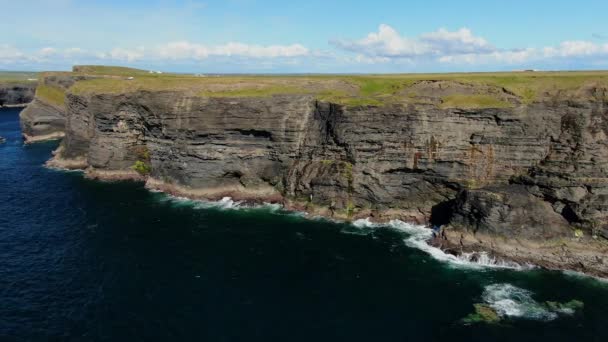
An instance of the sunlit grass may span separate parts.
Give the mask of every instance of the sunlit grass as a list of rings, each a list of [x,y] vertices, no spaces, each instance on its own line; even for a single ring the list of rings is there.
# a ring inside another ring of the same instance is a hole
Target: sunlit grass
[[[528,104],[539,99],[544,93],[559,90],[575,90],[586,84],[595,84],[608,87],[608,71],[558,72],[516,72],[482,73],[419,74],[369,75],[248,75],[210,76],[206,77],[178,74],[151,74],[144,70],[116,67],[93,66],[75,67],[79,74],[97,75],[101,78],[77,82],[69,91],[76,94],[97,93],[126,93],[140,91],[185,91],[204,97],[263,97],[284,94],[298,94],[313,95],[316,99],[354,106],[379,106],[391,103],[405,103],[416,98],[415,88],[408,92],[408,88],[417,81],[430,80],[440,80],[499,87],[519,98],[521,103]],[[486,108],[504,108],[514,105],[493,94],[455,94],[442,99],[441,107]]]
[[[513,107],[510,103],[496,98],[489,95],[471,95],[458,94],[454,95],[450,95],[443,98],[442,99],[443,102],[440,105],[441,108],[461,108],[465,109],[488,108],[504,108]]]
[[[60,106],[65,106],[65,93],[62,89],[55,87],[42,84],[39,84],[36,90],[36,97],[48,103]]]

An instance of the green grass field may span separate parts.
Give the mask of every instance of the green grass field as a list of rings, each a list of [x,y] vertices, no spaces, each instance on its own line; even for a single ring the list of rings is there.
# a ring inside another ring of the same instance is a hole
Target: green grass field
[[[319,99],[353,106],[380,105],[394,103],[422,103],[429,100],[424,99],[411,87],[419,81],[452,81],[452,84],[481,85],[494,88],[516,96],[519,103],[531,103],[548,93],[560,91],[574,92],[586,85],[608,87],[608,71],[556,72],[515,72],[481,73],[418,74],[366,75],[245,75],[203,76],[179,74],[152,74],[145,70],[118,67],[98,66],[81,66],[74,68],[74,74],[99,76],[100,78],[78,82],[69,91],[76,94],[99,93],[126,93],[144,90],[151,91],[186,91],[203,97],[263,97],[286,94],[306,94],[315,96]],[[436,101],[441,108],[455,107],[464,108],[502,108],[514,105],[507,101],[494,93],[467,94],[449,94]]]
[[[17,83],[30,82],[35,83],[40,74],[33,72],[22,72],[4,71],[0,71],[0,83],[4,83],[13,82]]]

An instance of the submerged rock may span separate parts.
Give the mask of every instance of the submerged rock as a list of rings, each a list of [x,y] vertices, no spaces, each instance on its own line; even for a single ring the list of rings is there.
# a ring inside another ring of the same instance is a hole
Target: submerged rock
[[[482,295],[483,303],[478,303],[474,304],[475,311],[461,320],[462,324],[497,323],[503,320],[518,319],[546,321],[550,321],[565,315],[572,315],[583,309],[584,303],[578,300],[572,300],[564,303],[553,301],[539,302],[534,299],[531,291],[511,285],[503,282],[503,284],[493,284],[486,286]]]
[[[554,312],[558,313],[567,314],[573,314],[583,309],[584,307],[584,302],[577,300],[573,300],[563,303],[551,301],[544,302],[547,308]]]
[[[485,304],[477,303],[474,304],[475,312],[470,314],[462,319],[462,323],[466,324],[489,323],[491,324],[500,322],[501,319],[497,312],[493,308]]]

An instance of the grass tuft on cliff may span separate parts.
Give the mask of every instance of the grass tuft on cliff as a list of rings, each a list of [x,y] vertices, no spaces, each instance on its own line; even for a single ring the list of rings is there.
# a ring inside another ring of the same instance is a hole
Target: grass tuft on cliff
[[[491,108],[507,108],[512,107],[512,104],[489,95],[469,95],[457,94],[443,97],[442,102],[439,107],[442,108],[457,108],[468,109]]]

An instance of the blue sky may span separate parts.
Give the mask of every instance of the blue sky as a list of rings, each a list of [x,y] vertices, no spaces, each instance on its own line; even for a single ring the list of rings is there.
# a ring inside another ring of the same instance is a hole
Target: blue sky
[[[477,0],[373,1],[310,0],[306,1],[244,0],[129,1],[25,0],[0,0],[3,15],[0,24],[0,69],[27,70],[65,70],[76,64],[100,64],[123,65],[168,71],[201,72],[336,72],[340,73],[478,71],[526,69],[608,69],[608,23],[604,18],[608,10],[608,1],[593,0],[481,1]]]

